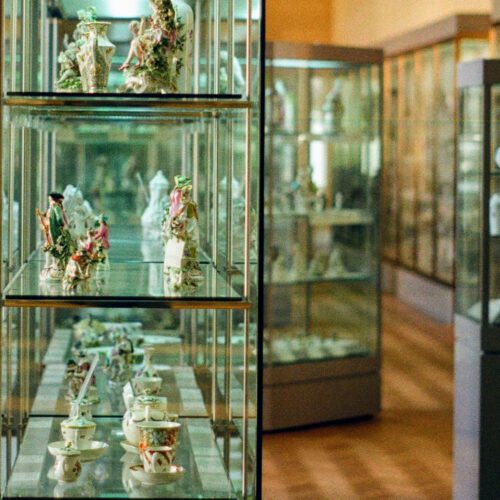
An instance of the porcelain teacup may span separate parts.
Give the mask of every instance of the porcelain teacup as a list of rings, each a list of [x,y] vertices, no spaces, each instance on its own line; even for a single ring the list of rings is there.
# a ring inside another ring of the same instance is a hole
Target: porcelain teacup
[[[136,423],[140,433],[139,450],[142,450],[154,446],[167,446],[175,448],[178,440],[178,435],[180,430],[181,424],[177,422],[167,421],[144,421],[146,422]]]

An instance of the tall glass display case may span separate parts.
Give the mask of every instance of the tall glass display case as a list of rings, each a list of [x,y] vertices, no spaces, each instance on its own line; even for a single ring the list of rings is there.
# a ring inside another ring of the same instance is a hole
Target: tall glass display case
[[[497,473],[500,454],[500,436],[498,432],[500,409],[498,398],[500,374],[500,259],[500,59],[472,61],[458,65],[459,112],[457,198],[457,234],[456,257],[457,261],[455,335],[455,425],[454,459],[455,469],[454,486],[456,498],[494,498],[500,490],[500,479]]]
[[[265,245],[264,426],[265,430],[303,425],[377,413],[380,406],[379,344],[380,340],[379,247],[379,182],[381,155],[381,51],[327,46],[273,43],[266,45],[266,128]]]
[[[455,125],[457,114],[455,91],[455,63],[487,56],[489,48],[488,37],[490,22],[488,15],[457,15],[394,39],[385,45],[384,80],[384,117],[386,125],[384,129],[383,206],[383,256],[386,261],[446,285],[454,285],[455,154]]]
[[[141,498],[253,498],[259,495],[260,460],[258,407],[259,326],[262,322],[259,291],[260,149],[261,2],[254,0],[145,0],[137,2],[27,1],[14,0],[1,3],[1,162],[2,220],[0,235],[2,307],[1,312],[1,490],[4,498],[86,497]]]

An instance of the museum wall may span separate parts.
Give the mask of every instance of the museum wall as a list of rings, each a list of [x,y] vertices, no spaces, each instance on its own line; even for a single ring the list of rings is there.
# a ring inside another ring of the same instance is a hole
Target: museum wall
[[[453,14],[466,13],[491,13],[493,0],[355,0],[332,0],[331,23],[332,28],[330,42],[340,45],[369,46],[376,45],[385,40],[433,22]]]
[[[331,35],[331,11],[332,7],[331,0],[296,0],[292,1],[288,0],[271,0],[266,3],[266,13],[267,17],[266,30],[267,30],[266,37],[268,41],[290,41],[310,43],[329,43]]]

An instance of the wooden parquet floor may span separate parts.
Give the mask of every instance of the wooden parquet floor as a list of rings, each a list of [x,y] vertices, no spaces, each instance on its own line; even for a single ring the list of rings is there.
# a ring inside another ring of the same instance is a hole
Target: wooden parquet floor
[[[336,424],[307,429],[265,435],[263,443],[263,499],[268,500],[294,499],[299,500],[389,499],[406,500],[433,499],[451,499],[452,463],[453,336],[452,328],[435,322],[389,296],[385,296],[383,302],[383,327],[382,412],[374,419]]]

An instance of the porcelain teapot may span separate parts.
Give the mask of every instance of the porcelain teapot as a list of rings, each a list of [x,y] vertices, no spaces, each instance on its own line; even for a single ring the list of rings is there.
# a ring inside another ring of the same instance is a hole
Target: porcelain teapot
[[[140,438],[139,429],[136,424],[148,421],[169,421],[171,418],[167,412],[167,402],[166,398],[150,396],[138,396],[135,400],[132,406],[125,412],[122,423],[122,428],[128,443],[134,446],[138,446]]]

